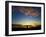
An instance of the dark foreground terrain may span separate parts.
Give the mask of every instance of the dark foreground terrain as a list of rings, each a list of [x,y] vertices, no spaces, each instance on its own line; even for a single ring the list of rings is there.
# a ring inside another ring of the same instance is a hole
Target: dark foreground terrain
[[[25,30],[40,30],[41,29],[41,25],[38,25],[34,27],[35,26],[29,25],[24,25],[18,24],[20,25],[16,24],[12,24],[12,31],[18,31],[22,30],[20,31]]]

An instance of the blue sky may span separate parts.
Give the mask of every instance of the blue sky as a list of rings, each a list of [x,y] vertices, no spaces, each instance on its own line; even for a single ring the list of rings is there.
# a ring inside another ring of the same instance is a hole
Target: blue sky
[[[12,24],[21,24],[31,22],[35,21],[33,22],[39,22],[40,24],[41,20],[41,15],[37,16],[27,16],[22,13],[14,8],[16,8],[16,6],[12,6]],[[36,10],[41,14],[41,8],[39,7],[31,7]]]

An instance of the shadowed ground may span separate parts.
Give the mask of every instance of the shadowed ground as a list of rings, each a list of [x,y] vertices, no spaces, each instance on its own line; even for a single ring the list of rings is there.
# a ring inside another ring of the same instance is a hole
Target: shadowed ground
[[[12,24],[12,31],[17,31],[28,30],[40,30],[41,29],[41,25],[31,26],[33,25],[26,25],[16,24]]]

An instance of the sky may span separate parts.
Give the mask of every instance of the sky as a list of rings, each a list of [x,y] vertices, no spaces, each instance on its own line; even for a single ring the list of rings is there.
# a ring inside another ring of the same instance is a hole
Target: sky
[[[41,7],[22,7],[16,6],[12,6],[12,24],[17,24],[28,25],[32,25],[36,24],[40,25],[41,23]]]

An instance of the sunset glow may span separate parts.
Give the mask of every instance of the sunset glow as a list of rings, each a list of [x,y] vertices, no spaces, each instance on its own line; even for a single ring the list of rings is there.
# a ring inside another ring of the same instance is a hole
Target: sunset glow
[[[40,9],[42,8],[39,7],[13,7],[13,11],[12,16],[13,22],[12,22],[15,26],[16,24],[21,25],[31,25],[35,27],[35,26],[40,25],[41,25],[41,17],[40,13],[41,13]]]
[[[26,20],[18,21],[16,24],[28,25],[40,25],[40,22],[38,21],[28,20],[24,19]]]

